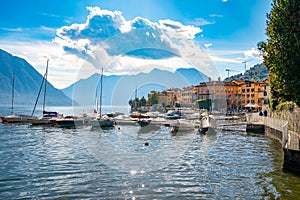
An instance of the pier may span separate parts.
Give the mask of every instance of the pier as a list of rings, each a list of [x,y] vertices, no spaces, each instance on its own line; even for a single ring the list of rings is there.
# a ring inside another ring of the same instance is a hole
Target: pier
[[[282,144],[282,148],[284,153],[284,159],[283,168],[296,172],[300,173],[300,138],[299,134],[295,130],[295,128],[290,125],[289,127],[289,121],[272,117],[259,116],[259,113],[248,113],[247,116],[247,125],[246,130],[247,132],[262,133],[269,137],[273,138],[277,140]]]

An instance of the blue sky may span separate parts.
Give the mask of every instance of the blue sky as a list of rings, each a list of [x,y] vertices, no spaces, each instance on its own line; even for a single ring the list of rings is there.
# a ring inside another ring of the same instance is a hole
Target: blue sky
[[[107,72],[113,74],[129,73],[128,68],[146,68],[150,65],[163,67],[167,63],[172,63],[174,67],[180,61],[166,57],[157,58],[157,53],[151,52],[146,59],[143,51],[135,51],[136,55],[124,55],[125,51],[137,49],[149,46],[173,52],[188,57],[188,53],[175,44],[175,40],[169,35],[169,31],[186,36],[184,44],[197,45],[208,54],[214,65],[219,76],[223,78],[227,76],[226,68],[237,70],[231,74],[243,72],[244,66],[241,62],[248,61],[247,68],[263,61],[257,54],[256,46],[259,41],[265,40],[266,14],[271,8],[271,0],[185,0],[125,0],[53,0],[49,1],[27,0],[11,0],[1,2],[0,13],[0,48],[24,58],[36,68],[40,73],[44,73],[46,57],[50,58],[50,69],[49,80],[56,87],[65,88],[77,79],[86,77],[94,72],[93,65],[99,61],[95,56],[95,52],[101,52],[101,62],[106,59],[107,64],[113,62]],[[129,43],[136,46],[127,49],[128,44],[124,42],[128,37],[135,38],[135,42]],[[160,31],[167,32],[167,39],[161,43],[158,39],[166,36]],[[205,73],[206,69],[199,67],[199,69]],[[185,67],[182,63],[176,67]],[[191,39],[194,43],[186,42]],[[199,51],[193,47],[192,51]],[[82,72],[82,68],[89,69]],[[142,26],[139,32],[135,31]],[[102,48],[104,43],[107,48]],[[136,63],[142,63],[138,67]],[[95,60],[90,62],[91,57]],[[197,64],[202,65],[199,60]]]

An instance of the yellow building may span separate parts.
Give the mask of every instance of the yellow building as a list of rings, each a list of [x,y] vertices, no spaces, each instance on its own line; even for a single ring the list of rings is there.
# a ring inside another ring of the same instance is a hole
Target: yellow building
[[[214,103],[213,107],[217,109],[225,108],[238,110],[244,107],[249,103],[256,104],[261,107],[264,103],[268,102],[269,94],[269,80],[259,81],[238,80],[234,80],[227,82],[221,82],[219,78],[218,81],[213,81],[209,80],[208,82],[203,82],[196,86],[197,89],[198,99],[210,99]],[[224,99],[227,102],[224,106]]]

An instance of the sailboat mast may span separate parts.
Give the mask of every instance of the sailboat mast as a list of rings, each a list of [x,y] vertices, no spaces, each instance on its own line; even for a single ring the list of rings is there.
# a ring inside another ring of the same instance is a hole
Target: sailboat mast
[[[43,114],[45,111],[46,97],[46,91],[47,85],[47,81],[48,67],[49,59],[47,59],[47,63],[45,77],[44,75],[45,81],[44,93],[43,108]]]
[[[134,109],[137,110],[137,87],[136,85],[135,94],[134,105]]]
[[[13,116],[14,112],[14,86],[15,78],[15,74],[13,71],[12,85],[12,100],[11,104],[12,104],[11,109],[11,113]]]
[[[99,109],[100,119],[102,115],[101,116],[102,110],[102,91],[103,87],[102,89],[103,83],[103,69],[102,67],[102,71],[100,79],[100,105]]]

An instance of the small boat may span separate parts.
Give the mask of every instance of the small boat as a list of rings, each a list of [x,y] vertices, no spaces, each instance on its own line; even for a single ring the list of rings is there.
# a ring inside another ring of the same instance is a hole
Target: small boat
[[[214,132],[217,126],[217,124],[216,120],[213,115],[209,115],[208,113],[203,113],[202,115],[201,113],[200,121],[199,132],[201,133]]]
[[[54,125],[55,127],[66,128],[75,128],[77,126],[82,126],[84,124],[84,120],[82,119],[80,119],[75,116],[65,116],[67,117],[57,119],[54,121]]]
[[[45,111],[46,99],[47,80],[48,73],[49,60],[49,58],[47,61],[46,71],[44,75],[42,83],[40,87],[32,113],[32,117],[34,114],[39,97],[44,83],[45,83],[44,88],[43,106],[43,116],[37,119],[32,120],[29,122],[33,125],[54,125],[55,120],[58,118],[62,118],[63,116],[57,112],[51,111]]]
[[[63,118],[62,114],[60,114],[57,112],[55,112],[43,111],[43,116],[37,119],[35,119],[30,121],[31,125],[52,125],[54,126],[57,119],[62,118]]]
[[[2,123],[29,123],[33,120],[35,120],[38,118],[34,116],[24,115],[13,115],[15,114],[7,116],[2,116],[0,117],[2,121]]]
[[[13,73],[12,84],[12,100],[11,111],[11,115],[7,116],[1,116],[2,123],[30,123],[31,120],[34,120],[38,118],[34,116],[24,115],[15,115],[14,112],[14,87],[15,77],[15,73]]]
[[[93,128],[111,127],[113,127],[115,125],[115,121],[110,118],[106,116],[102,115],[100,118],[100,116],[95,119],[91,120],[90,122]]]
[[[150,118],[150,116],[148,116],[148,115],[137,112],[131,112],[133,113],[129,116],[132,118],[136,118],[140,119],[145,118]]]
[[[96,105],[95,112],[97,113],[97,117],[89,122],[91,123],[91,124],[93,128],[111,127],[113,127],[115,124],[115,120],[114,122],[113,118],[106,116],[108,115],[103,115],[101,114],[102,110],[102,95],[103,77],[103,67],[102,69],[102,73],[100,79],[100,105],[98,109],[98,98],[96,94]],[[99,111],[96,110],[99,109]]]

